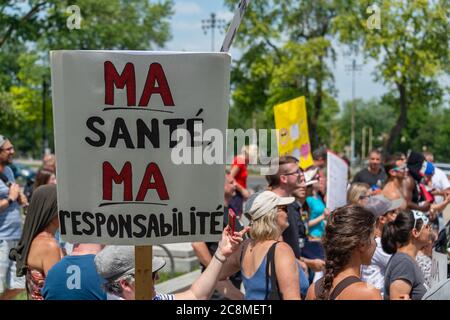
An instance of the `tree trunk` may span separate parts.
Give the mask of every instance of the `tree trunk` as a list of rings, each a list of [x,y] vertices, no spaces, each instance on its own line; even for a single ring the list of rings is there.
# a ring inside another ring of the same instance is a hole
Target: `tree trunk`
[[[405,84],[397,84],[398,89],[400,97],[399,98],[400,110],[400,114],[395,125],[391,130],[387,140],[386,140],[384,145],[383,152],[385,158],[388,154],[392,154],[392,150],[394,142],[396,141],[407,124],[407,108],[408,108],[406,87]]]

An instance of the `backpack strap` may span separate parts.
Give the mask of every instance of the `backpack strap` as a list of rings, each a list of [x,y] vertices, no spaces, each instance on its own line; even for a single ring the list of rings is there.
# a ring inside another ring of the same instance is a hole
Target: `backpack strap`
[[[335,300],[342,292],[344,290],[351,285],[355,283],[362,282],[361,279],[355,276],[349,276],[337,284],[330,294],[329,299],[330,300]]]
[[[266,256],[266,291],[265,300],[282,300],[282,295],[279,289],[276,277],[275,262],[275,251],[278,240],[270,247]],[[269,293],[269,278],[271,283],[271,289]]]

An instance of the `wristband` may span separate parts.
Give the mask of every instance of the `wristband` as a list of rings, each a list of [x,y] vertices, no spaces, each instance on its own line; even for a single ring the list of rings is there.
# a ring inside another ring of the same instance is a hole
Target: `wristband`
[[[219,251],[217,250],[214,255],[214,256],[218,261],[222,263],[222,264],[226,262],[226,257],[225,257],[219,253]]]

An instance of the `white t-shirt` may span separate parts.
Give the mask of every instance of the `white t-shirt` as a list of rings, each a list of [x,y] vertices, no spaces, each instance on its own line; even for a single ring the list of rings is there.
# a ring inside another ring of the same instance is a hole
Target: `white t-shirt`
[[[387,265],[392,255],[385,253],[382,247],[381,242],[381,238],[378,237],[375,239],[377,246],[371,261],[371,266],[362,266],[361,279],[362,280],[372,285],[383,292],[384,284],[384,277]]]
[[[435,172],[432,178],[432,187],[439,190],[444,190],[450,188],[450,182],[445,173],[440,169],[436,167],[435,168]],[[440,196],[435,196],[435,201],[437,204],[442,202],[444,197]]]

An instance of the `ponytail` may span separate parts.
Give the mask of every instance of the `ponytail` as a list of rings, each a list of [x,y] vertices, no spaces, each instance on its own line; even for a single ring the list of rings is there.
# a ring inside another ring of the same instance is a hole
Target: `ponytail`
[[[321,293],[318,297],[318,299],[323,300],[328,300],[332,286],[334,278],[334,274],[335,270],[334,265],[334,261],[330,260],[327,260],[326,262],[324,278],[323,287],[323,289]]]
[[[382,247],[385,252],[389,254],[393,254],[396,253],[397,249],[397,243],[396,236],[397,232],[395,224],[395,222],[388,222],[384,227],[382,233],[381,241]]]
[[[375,217],[370,211],[358,206],[346,206],[334,210],[330,216],[327,222],[323,244],[325,252],[325,268],[323,282],[323,287],[316,299],[328,300],[332,289],[334,279],[350,261],[353,251],[363,244],[371,242],[370,237],[373,231],[375,222]]]
[[[388,254],[392,254],[396,253],[398,248],[402,247],[408,244],[411,239],[411,232],[414,227],[414,216],[412,212],[408,211],[401,211],[397,216],[395,220],[386,224],[383,229],[381,241],[383,250]],[[416,225],[416,229],[420,229],[423,224],[423,220],[419,220]]]

